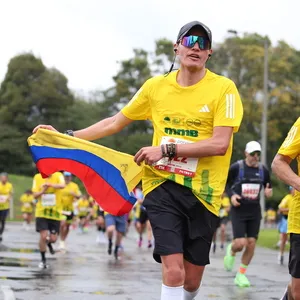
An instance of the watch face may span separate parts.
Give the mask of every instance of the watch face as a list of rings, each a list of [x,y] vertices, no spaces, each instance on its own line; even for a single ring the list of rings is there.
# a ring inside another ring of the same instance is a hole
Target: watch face
[[[65,134],[72,136],[74,136],[73,133],[73,131],[71,130],[67,130],[66,129]]]

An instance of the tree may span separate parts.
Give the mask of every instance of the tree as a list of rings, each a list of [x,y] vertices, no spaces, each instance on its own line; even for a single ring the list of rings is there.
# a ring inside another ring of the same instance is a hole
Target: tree
[[[5,142],[2,141],[0,145],[0,157],[7,157],[2,162],[4,168],[9,168],[10,172],[19,172],[20,169],[29,171],[32,170],[32,164],[28,153],[26,140],[36,125],[45,123],[48,124],[55,124],[59,130],[65,129],[66,120],[65,117],[74,100],[72,94],[67,86],[67,78],[56,69],[47,69],[40,58],[36,58],[32,53],[25,53],[12,58],[9,63],[6,75],[0,89],[0,123],[2,131],[6,129],[6,133],[2,133]],[[17,162],[15,155],[6,155],[8,150],[10,154],[16,153],[18,156]]]

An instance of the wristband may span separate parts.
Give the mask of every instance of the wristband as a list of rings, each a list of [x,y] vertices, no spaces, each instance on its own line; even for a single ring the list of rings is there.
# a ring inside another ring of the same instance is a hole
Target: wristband
[[[168,157],[167,153],[165,151],[165,145],[163,144],[161,145],[162,157]]]
[[[74,138],[74,134],[73,130],[67,130],[63,133],[70,136],[73,136]]]
[[[176,145],[173,143],[169,143],[171,144],[166,144],[167,153],[167,157],[171,160],[176,156]]]

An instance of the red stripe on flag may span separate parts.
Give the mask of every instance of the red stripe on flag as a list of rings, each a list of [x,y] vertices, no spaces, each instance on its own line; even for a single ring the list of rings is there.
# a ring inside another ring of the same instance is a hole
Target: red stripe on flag
[[[128,201],[122,197],[117,193],[115,189],[92,169],[92,168],[76,161],[68,159],[47,158],[45,159],[40,159],[36,165],[40,173],[49,176],[55,172],[64,170],[70,172],[79,178],[83,183],[87,191],[95,200],[101,207],[105,211],[113,215],[123,215],[127,213],[132,209],[133,205]]]

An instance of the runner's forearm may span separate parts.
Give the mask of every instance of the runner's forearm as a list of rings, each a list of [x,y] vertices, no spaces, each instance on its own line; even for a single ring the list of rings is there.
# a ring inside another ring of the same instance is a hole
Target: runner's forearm
[[[220,140],[212,138],[208,138],[210,139],[203,140],[195,143],[187,144],[178,144],[177,147],[177,156],[180,157],[191,157],[196,158],[214,156],[222,156],[226,154],[229,144],[230,143],[224,142],[220,142]]]
[[[40,192],[33,193],[34,198],[38,198],[45,193],[44,192],[44,191]]]
[[[117,128],[114,123],[115,123],[115,117],[110,117],[105,119],[104,119],[86,128],[81,130],[75,131],[74,134],[75,137],[90,141],[105,137],[113,134],[117,132]]]
[[[65,187],[65,184],[51,184],[51,188],[52,187],[55,189],[61,189]]]
[[[294,173],[289,164],[279,155],[277,155],[274,159],[272,165],[272,170],[277,177],[279,179],[285,183],[296,188],[298,190],[300,190],[300,179],[298,175]]]

